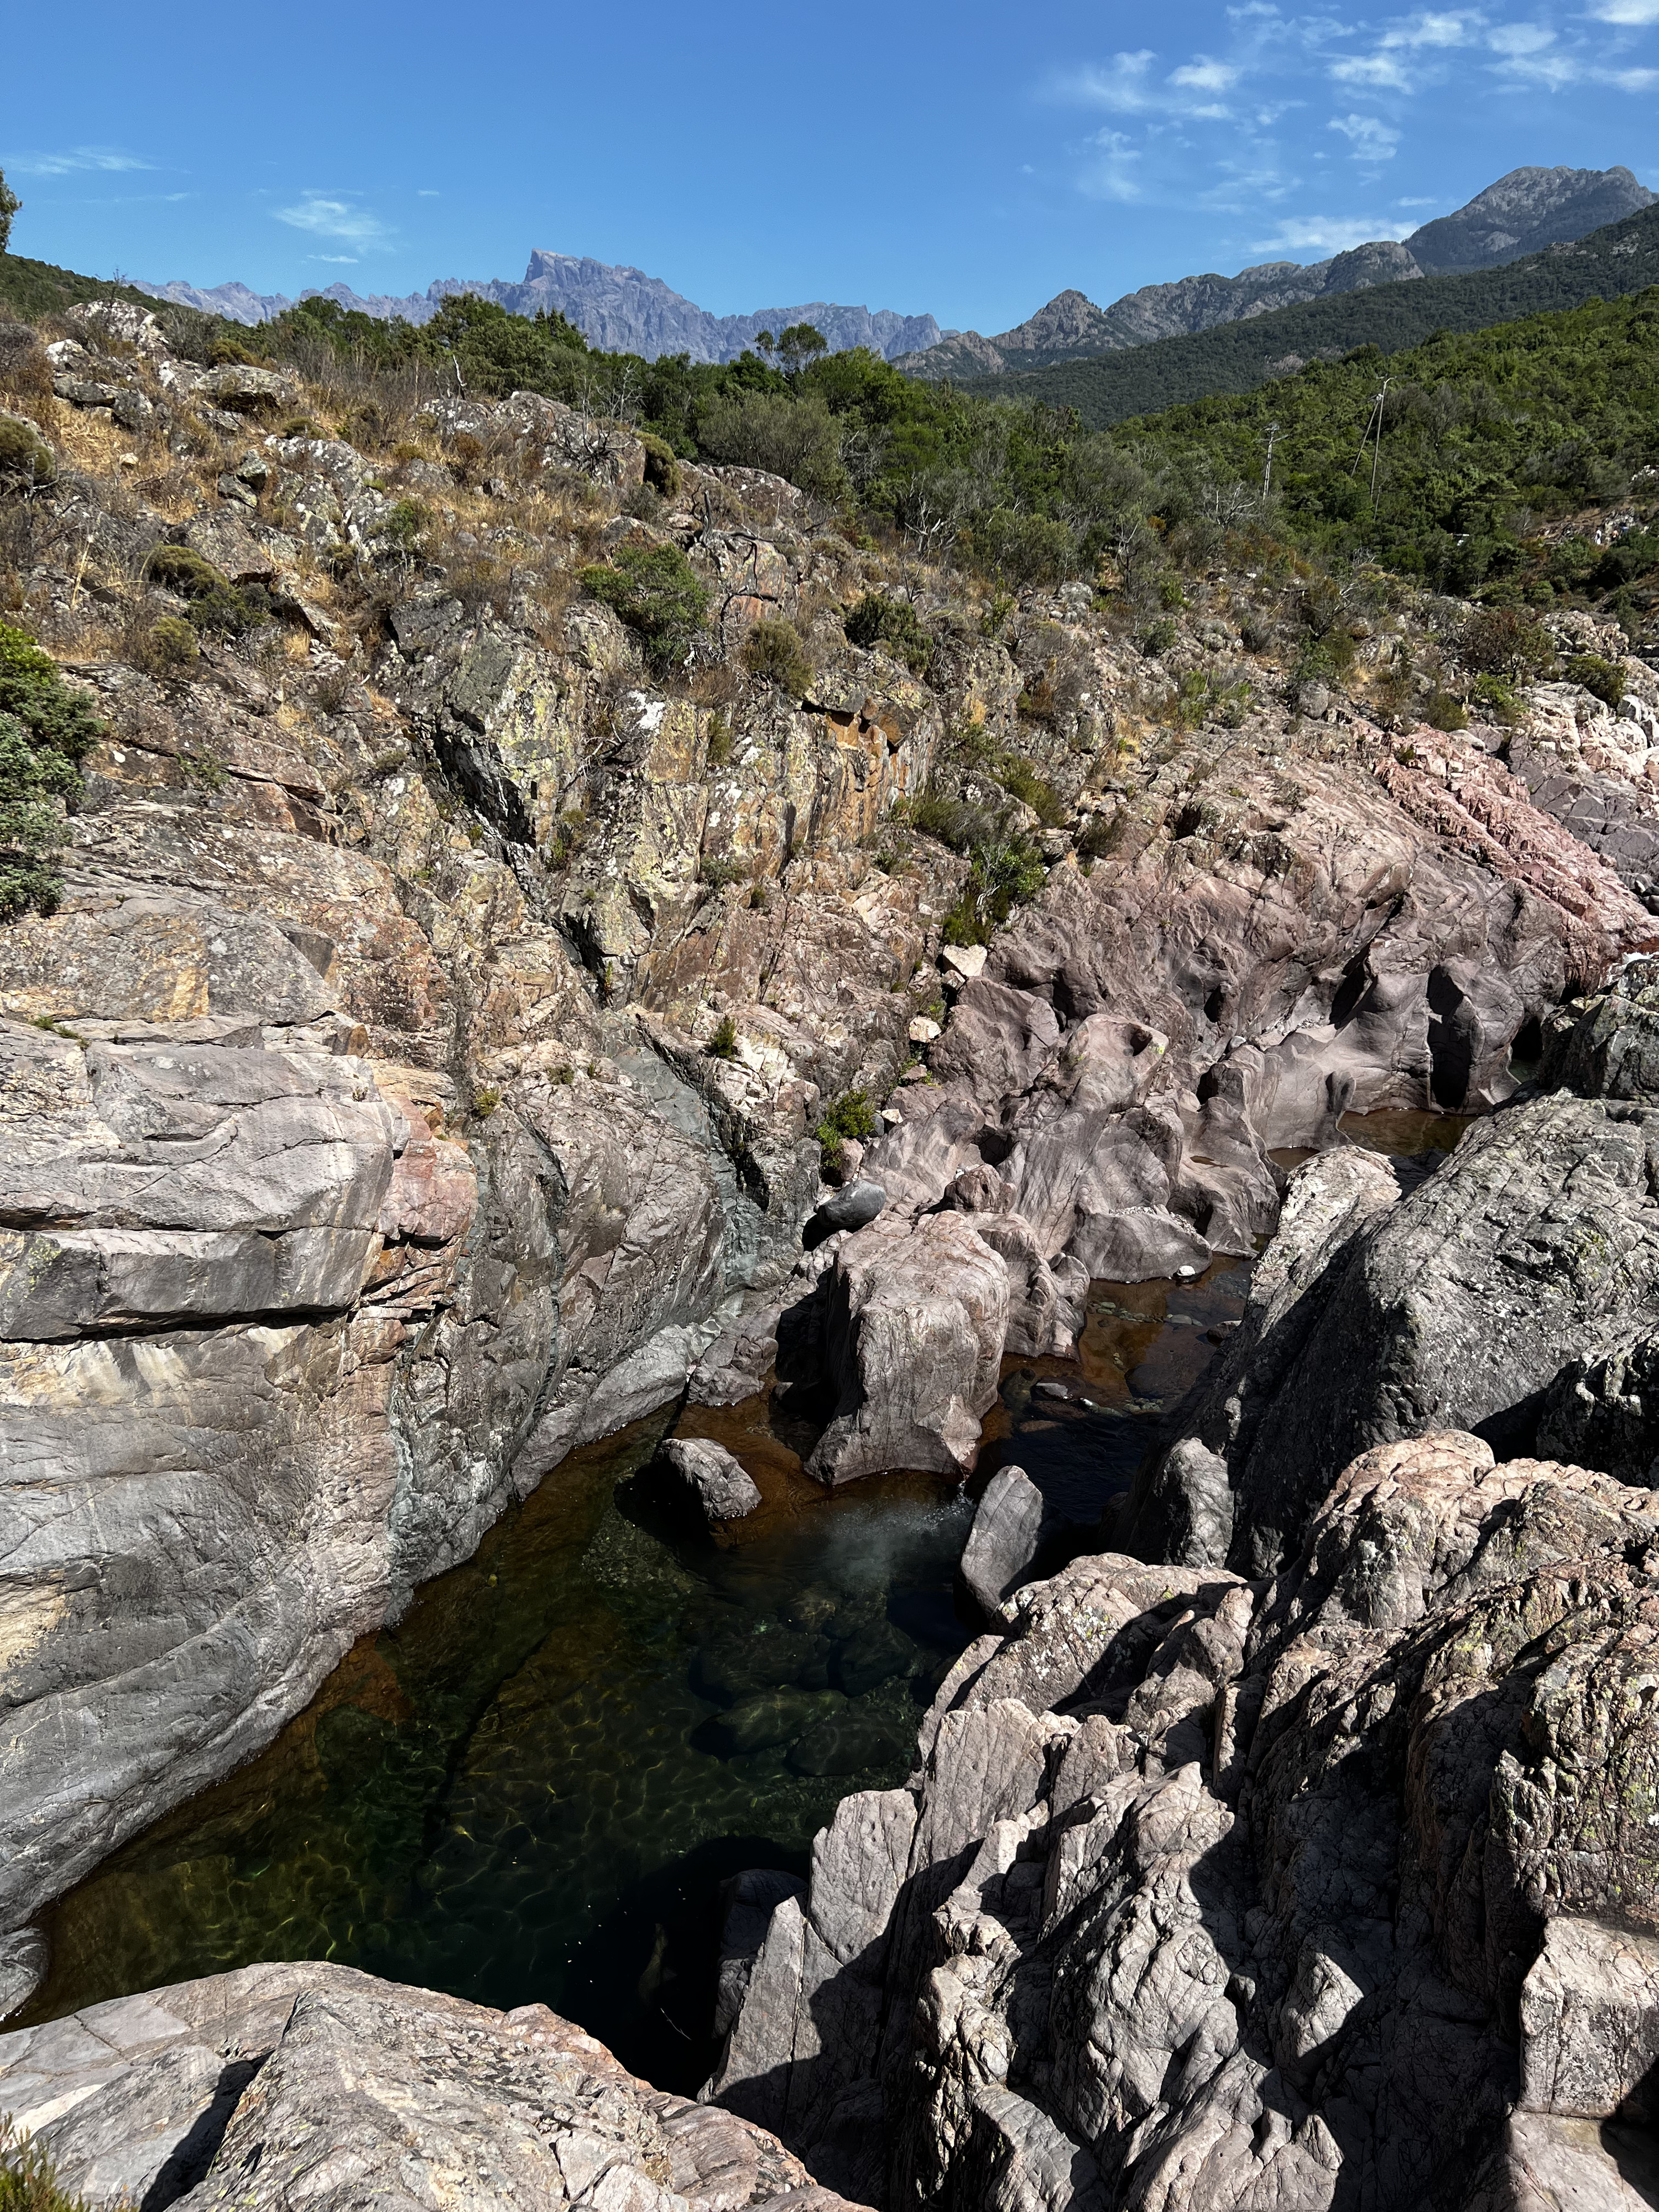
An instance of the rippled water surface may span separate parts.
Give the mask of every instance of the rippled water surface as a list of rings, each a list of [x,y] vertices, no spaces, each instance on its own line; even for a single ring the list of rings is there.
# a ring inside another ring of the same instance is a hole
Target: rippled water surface
[[[325,1957],[500,2006],[540,1999],[577,2020],[664,2087],[692,2087],[707,2075],[720,1881],[747,1865],[805,1869],[811,1838],[848,1790],[893,1785],[908,1771],[919,1714],[971,1632],[957,1615],[951,1588],[975,1496],[998,1466],[1017,1460],[1074,1527],[1070,1549],[1083,1548],[1242,1310],[1250,1265],[1224,1261],[1190,1282],[1093,1285],[1078,1359],[1010,1360],[969,1489],[915,1475],[870,1479],[829,1496],[801,1474],[795,1433],[773,1431],[765,1402],[682,1416],[678,1432],[714,1436],[737,1452],[763,1491],[763,1508],[717,1541],[682,1515],[651,1465],[668,1416],[575,1454],[489,1534],[474,1559],[422,1589],[398,1628],[361,1641],[304,1712],[251,1765],[157,1823],[97,1871],[49,1916],[53,1971],[27,2019],[264,1958]],[[1403,1153],[1456,1135],[1402,1126],[1355,1133]]]

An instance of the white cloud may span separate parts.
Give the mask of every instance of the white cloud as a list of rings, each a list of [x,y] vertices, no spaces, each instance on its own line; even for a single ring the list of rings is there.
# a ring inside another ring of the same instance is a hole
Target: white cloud
[[[422,188],[417,192],[417,197],[427,198],[435,198],[442,196],[437,190],[429,188]]]
[[[1088,67],[1080,72],[1074,83],[1076,92],[1091,103],[1120,112],[1139,112],[1154,104],[1148,83],[1148,74],[1155,56],[1152,50],[1117,53],[1107,67]]]
[[[1379,43],[1383,49],[1447,48],[1469,44],[1473,33],[1485,20],[1477,11],[1461,11],[1446,13],[1423,12],[1389,29]]]
[[[1592,17],[1603,22],[1625,27],[1644,27],[1659,23],[1659,0],[1600,0],[1589,9]]]
[[[1401,141],[1401,132],[1375,117],[1350,112],[1346,117],[1332,119],[1327,127],[1346,137],[1352,145],[1354,159],[1378,161],[1392,158]]]
[[[1360,244],[1384,239],[1397,240],[1412,226],[1370,218],[1350,219],[1318,216],[1285,221],[1275,236],[1258,241],[1253,250],[1260,252],[1310,250],[1327,255],[1345,252]]]
[[[1237,68],[1198,55],[1191,63],[1182,65],[1172,72],[1168,81],[1171,86],[1213,93],[1228,91],[1237,82],[1241,73]]]
[[[1492,50],[1510,57],[1517,58],[1538,53],[1555,42],[1555,31],[1541,25],[1518,24],[1501,27],[1490,33],[1486,42]]]
[[[1356,57],[1334,63],[1328,74],[1339,83],[1408,93],[1413,87],[1403,66],[1392,56],[1380,53],[1367,57]]]
[[[8,155],[3,166],[15,174],[50,178],[81,172],[118,172],[147,170],[155,165],[117,149],[83,147],[54,152]]]
[[[367,248],[388,243],[392,234],[379,217],[352,205],[346,200],[307,191],[297,205],[273,210],[276,219],[296,228],[319,236],[337,239]]]
[[[306,257],[309,260],[339,265],[358,265],[360,257],[353,255],[320,254],[312,254]]]

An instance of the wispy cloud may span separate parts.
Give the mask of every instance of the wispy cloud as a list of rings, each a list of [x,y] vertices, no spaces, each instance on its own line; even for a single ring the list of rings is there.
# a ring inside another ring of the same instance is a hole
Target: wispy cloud
[[[337,265],[357,266],[361,257],[353,255],[313,253],[306,257],[308,260]]]
[[[1398,240],[1416,225],[1373,217],[1349,218],[1316,216],[1285,221],[1274,236],[1256,242],[1256,252],[1287,251],[1311,251],[1324,254],[1335,254],[1376,240]]]
[[[1591,6],[1589,15],[1595,20],[1614,26],[1638,27],[1659,23],[1659,0],[1598,0],[1598,3]]]
[[[307,191],[295,205],[272,210],[277,221],[312,234],[350,242],[366,250],[390,244],[395,234],[381,219],[367,210],[353,205],[349,199]]]
[[[1088,142],[1093,158],[1085,163],[1079,181],[1080,188],[1089,198],[1126,203],[1141,198],[1141,188],[1133,167],[1141,159],[1139,149],[1121,132],[1103,129]]]
[[[117,149],[80,147],[51,152],[24,153],[6,155],[3,167],[13,174],[45,178],[52,178],[83,172],[117,172],[149,170],[156,165]]]
[[[1402,137],[1401,131],[1373,116],[1353,112],[1331,120],[1326,127],[1349,138],[1354,159],[1375,163],[1392,158]]]

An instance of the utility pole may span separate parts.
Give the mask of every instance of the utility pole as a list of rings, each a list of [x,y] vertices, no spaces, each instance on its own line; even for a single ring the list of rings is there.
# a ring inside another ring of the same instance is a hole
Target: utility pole
[[[1267,425],[1267,443],[1262,483],[1262,498],[1264,506],[1270,496],[1272,464],[1273,447],[1280,428],[1279,423],[1274,422]]]
[[[1377,396],[1376,407],[1376,428],[1370,483],[1370,502],[1374,511],[1376,504],[1377,474],[1380,459],[1381,441],[1387,392],[1391,380],[1385,377]]]
[[[1374,394],[1361,444],[1351,470],[1351,477],[1357,475],[1358,468],[1363,458],[1366,443],[1372,436],[1373,428],[1376,434],[1376,446],[1374,451],[1371,480],[1371,498],[1374,505],[1377,461],[1380,453],[1380,440],[1386,396],[1391,378],[1385,378],[1379,392]]]

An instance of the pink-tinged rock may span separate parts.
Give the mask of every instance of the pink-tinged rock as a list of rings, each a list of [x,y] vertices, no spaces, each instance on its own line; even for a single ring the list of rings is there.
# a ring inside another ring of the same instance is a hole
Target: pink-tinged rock
[[[994,1401],[1010,1311],[1009,1273],[1002,1260],[959,1213],[942,1213],[911,1224],[880,1222],[849,1237],[836,1255],[830,1291],[826,1340],[829,1370],[842,1393],[836,1411],[807,1463],[808,1473],[830,1484],[896,1468],[956,1474],[970,1468],[978,1445],[981,1418]]]

